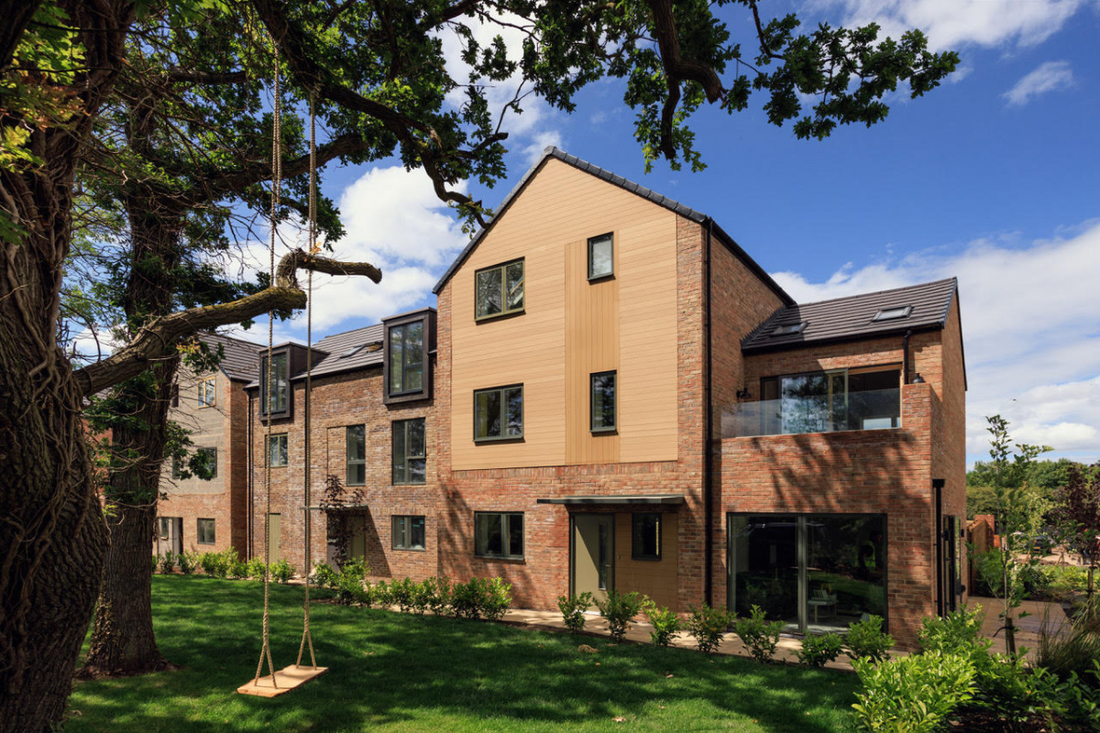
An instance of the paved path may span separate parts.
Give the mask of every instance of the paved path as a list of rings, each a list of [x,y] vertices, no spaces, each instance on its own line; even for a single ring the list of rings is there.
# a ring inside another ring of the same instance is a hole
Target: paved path
[[[1032,658],[1038,646],[1040,631],[1045,623],[1051,631],[1056,632],[1069,622],[1061,605],[1057,603],[1025,600],[1015,614],[1026,612],[1026,616],[1016,619],[1016,640],[1017,648],[1028,647],[1028,656]],[[999,617],[1003,609],[1003,602],[993,598],[970,596],[968,603],[969,608],[979,604],[985,612],[982,630],[983,635],[993,639],[994,643],[991,649],[995,652],[1006,652],[1005,634],[1001,629],[1004,621]]]

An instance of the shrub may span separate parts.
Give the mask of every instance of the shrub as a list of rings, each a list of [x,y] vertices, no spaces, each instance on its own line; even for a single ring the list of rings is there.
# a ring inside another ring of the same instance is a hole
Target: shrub
[[[219,554],[212,552],[204,552],[198,558],[198,564],[206,575],[213,577],[216,573],[216,568],[220,561]]]
[[[229,574],[230,569],[232,565],[239,557],[237,552],[232,546],[219,553],[215,553],[214,576],[221,578],[226,578]]]
[[[865,619],[850,625],[845,641],[846,652],[853,660],[864,659],[876,663],[889,658],[888,650],[896,643],[891,636],[882,631],[883,618],[876,615],[871,615]]]
[[[904,733],[928,733],[944,726],[952,712],[972,698],[975,687],[975,671],[972,661],[964,656],[931,652],[874,664],[870,657],[858,659],[853,662],[864,688],[853,707],[856,713],[856,720],[862,730]]]
[[[1073,673],[1081,680],[1092,681],[1093,661],[1100,659],[1100,596],[1094,596],[1086,602],[1072,622],[1055,629],[1046,620],[1041,624],[1036,663],[1064,681]]]
[[[596,603],[600,613],[608,622],[611,640],[618,642],[623,640],[632,620],[640,612],[642,601],[637,592],[622,594],[612,588],[608,593],[605,601]]]
[[[502,620],[511,604],[511,584],[498,577],[483,581],[483,591],[480,596],[482,602],[481,613],[486,619],[497,621]]]
[[[435,615],[446,615],[449,611],[451,600],[451,584],[448,578],[442,577],[432,577],[424,581],[428,609]]]
[[[159,560],[158,556],[154,554],[152,557],[152,572],[156,574],[159,564]]]
[[[973,610],[963,609],[950,613],[945,617],[928,617],[923,620],[919,640],[922,651],[927,652],[955,653],[962,651],[969,654],[974,647],[988,648],[992,642],[982,637],[981,630],[984,613],[979,606]]]
[[[734,630],[750,653],[753,659],[759,662],[769,662],[774,655],[784,625],[784,621],[767,622],[765,613],[759,606],[753,605],[750,610],[750,617],[746,619],[737,619],[734,623]]]
[[[177,556],[178,566],[181,573],[185,575],[190,575],[194,573],[198,556],[192,553],[186,553],[186,552]]]
[[[451,606],[456,617],[474,620],[480,619],[482,610],[486,604],[482,597],[484,591],[480,579],[475,578],[465,583],[457,583],[453,585]]]
[[[263,561],[262,557],[254,557],[247,562],[247,574],[250,579],[261,580],[265,577],[266,570],[266,566]]]
[[[373,601],[383,608],[394,605],[393,597],[390,586],[386,581],[380,581],[373,585],[372,591]]]
[[[336,598],[339,603],[349,605],[353,603],[360,603],[368,606],[372,605],[375,595],[371,586],[364,582],[368,570],[363,562],[348,562],[343,565],[338,573],[330,568],[335,576],[334,585],[336,592]]]
[[[398,606],[401,612],[406,612],[412,607],[412,598],[414,594],[414,583],[409,577],[401,579],[393,579],[389,585],[389,595],[391,604]]]
[[[833,661],[843,652],[843,640],[837,633],[828,633],[821,635],[808,635],[803,641],[801,650],[797,654],[800,663],[815,667],[823,667],[828,663]]]
[[[410,594],[409,603],[410,608],[416,615],[423,615],[431,604],[431,599],[434,593],[434,585],[427,580],[412,583]]]
[[[560,595],[557,600],[559,609],[562,614],[565,627],[572,633],[576,634],[583,630],[586,622],[585,612],[592,606],[592,593],[586,592],[576,595]]]
[[[281,559],[271,564],[271,575],[273,579],[280,583],[287,584],[294,575],[295,569],[286,559]]]
[[[341,573],[324,561],[317,561],[314,566],[314,571],[311,580],[314,586],[318,587],[335,589],[340,581]]]
[[[239,579],[246,579],[249,575],[248,564],[238,558],[233,560],[230,565],[228,573],[230,578]]]
[[[672,637],[684,627],[684,623],[676,612],[666,607],[659,607],[651,600],[646,598],[641,608],[654,628],[650,635],[654,645],[660,647],[668,647],[672,641]]]
[[[166,574],[174,572],[174,569],[177,561],[176,556],[171,550],[165,552],[160,561],[160,566],[161,572]]]
[[[693,606],[689,607],[690,614],[687,625],[688,632],[696,641],[697,647],[700,651],[710,654],[718,649],[723,635],[736,618],[734,613],[722,608],[711,608],[705,603],[698,607]]]

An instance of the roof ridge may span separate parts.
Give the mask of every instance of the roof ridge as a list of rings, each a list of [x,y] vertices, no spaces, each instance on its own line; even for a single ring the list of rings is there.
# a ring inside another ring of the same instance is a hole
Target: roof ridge
[[[842,296],[815,301],[803,302],[798,302],[793,305],[786,307],[795,308],[803,306],[819,305],[841,301],[856,298],[862,298],[905,290],[920,287],[940,284],[953,281],[957,282],[957,277],[950,277],[932,281],[921,282],[903,286],[876,291],[862,292],[846,296]]]

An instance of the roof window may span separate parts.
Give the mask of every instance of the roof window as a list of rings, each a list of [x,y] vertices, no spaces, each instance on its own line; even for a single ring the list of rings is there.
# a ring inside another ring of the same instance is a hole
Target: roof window
[[[885,321],[906,318],[910,315],[913,309],[913,306],[898,306],[879,310],[873,318],[873,322]]]
[[[789,335],[803,332],[808,325],[808,321],[802,321],[797,323],[779,324],[773,331],[771,335],[776,336]]]
[[[355,346],[342,353],[338,358],[342,359],[350,357],[365,349],[368,352],[373,352],[381,349],[381,342],[369,342],[371,343],[362,344]]]

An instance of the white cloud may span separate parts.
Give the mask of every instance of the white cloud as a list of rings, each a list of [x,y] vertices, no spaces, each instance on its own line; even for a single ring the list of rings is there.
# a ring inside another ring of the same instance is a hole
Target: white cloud
[[[959,278],[968,378],[967,454],[982,459],[988,446],[984,416],[999,413],[1011,421],[1014,437],[1023,442],[1052,444],[1058,452],[1084,452],[1093,459],[1100,455],[1100,316],[1095,309],[1095,284],[1100,276],[1100,219],[1047,239],[1021,244],[1008,237],[975,240],[954,254],[938,249],[857,267],[849,262],[824,282],[814,283],[793,272],[778,272],[773,277],[799,301],[808,302],[954,276]]]
[[[535,135],[532,143],[526,146],[522,151],[525,157],[528,166],[534,165],[538,160],[547,146],[553,146],[561,148],[563,144],[560,132],[553,130],[548,130]]]
[[[1005,45],[1033,46],[1044,41],[1063,27],[1070,17],[1086,4],[1086,0],[1031,0],[1025,3],[1014,0],[810,0],[810,6],[827,10],[836,7],[842,8],[844,25],[849,26],[877,22],[887,35],[896,38],[908,29],[919,28],[928,35],[930,47],[936,50],[953,49],[969,44],[986,47],[997,47]]]
[[[1009,105],[1020,106],[1026,105],[1032,98],[1045,93],[1070,88],[1076,84],[1070,62],[1066,61],[1050,61],[1042,64],[1033,71],[1023,77],[1009,90],[1003,94]]]

